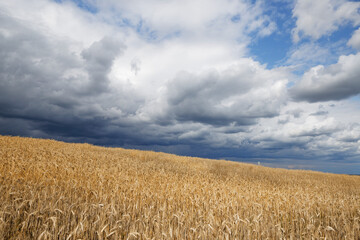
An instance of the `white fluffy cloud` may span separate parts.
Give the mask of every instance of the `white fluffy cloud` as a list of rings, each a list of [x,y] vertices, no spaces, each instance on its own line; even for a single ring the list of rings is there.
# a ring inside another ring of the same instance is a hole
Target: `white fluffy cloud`
[[[358,50],[360,50],[360,28],[358,29],[354,32],[352,36],[348,42],[348,45],[353,47],[354,48]]]
[[[198,38],[202,39],[210,37],[227,41],[230,40],[249,40],[247,33],[256,32],[261,35],[270,35],[276,28],[275,23],[270,20],[268,16],[264,15],[264,10],[261,1],[251,5],[248,1],[235,1],[205,0],[193,1],[189,0],[179,1],[173,0],[167,1],[157,0],[141,1],[137,0],[133,1],[122,1],[106,0],[104,1],[94,1],[96,6],[104,12],[103,17],[110,21],[116,21],[128,25],[136,27],[141,34],[150,35],[158,39],[169,37],[178,34],[191,39]],[[115,14],[113,9],[116,9]]]
[[[286,152],[286,149],[293,149],[284,155],[290,155],[299,152],[305,158],[319,157],[323,154],[330,156],[348,151],[349,155],[360,154],[359,142],[360,144],[360,130],[359,126],[356,122],[360,120],[360,115],[357,114],[358,108],[357,106],[345,101],[339,102],[330,102],[326,104],[299,102],[291,102],[283,108],[281,113],[277,117],[270,119],[261,119],[260,124],[264,127],[259,127],[259,125],[253,127],[253,132],[249,138],[256,142],[264,148],[276,148],[281,149]],[[299,115],[298,109],[302,110]]]
[[[310,37],[314,39],[318,39],[325,35],[328,35],[337,30],[341,26],[347,23],[351,23],[354,27],[360,25],[360,13],[359,15],[360,2],[352,2],[344,0],[297,0],[295,7],[293,10],[293,15],[296,19],[296,27],[293,31],[293,38],[295,42],[299,41],[302,34]]]
[[[360,83],[359,79],[360,73],[360,52],[355,55],[341,56],[336,64],[331,65],[327,67],[320,65],[312,68],[304,74],[300,82],[297,83],[291,90],[292,93],[295,99],[299,100],[303,100],[311,102],[335,100],[338,100],[350,97],[360,93]]]
[[[66,1],[61,5],[53,1],[40,0],[38,1],[29,1],[16,0],[12,1],[3,1],[0,3],[0,7],[3,13],[15,18],[29,27],[45,35],[50,39],[52,38],[61,39],[70,43],[72,41],[71,50],[76,51],[80,51],[85,47],[89,47],[94,41],[98,41],[106,35],[111,35],[113,36],[122,35],[122,33],[116,32],[113,26],[106,24],[98,19],[97,17],[76,7],[74,3]]]

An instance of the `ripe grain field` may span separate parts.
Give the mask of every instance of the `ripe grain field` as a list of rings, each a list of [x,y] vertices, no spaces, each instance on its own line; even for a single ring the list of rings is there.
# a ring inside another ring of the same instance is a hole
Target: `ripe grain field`
[[[0,239],[326,239],[360,239],[360,177],[305,171],[292,171],[281,169],[274,169],[248,164],[177,156],[169,154],[93,146],[88,144],[72,144],[49,140],[0,136]]]

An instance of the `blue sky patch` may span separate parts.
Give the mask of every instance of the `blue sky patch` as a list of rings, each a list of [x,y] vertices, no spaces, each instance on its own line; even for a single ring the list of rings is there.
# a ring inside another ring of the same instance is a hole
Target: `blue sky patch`
[[[68,1],[75,3],[77,7],[78,7],[84,10],[93,14],[96,14],[98,11],[98,9],[93,5],[88,2],[89,1],[83,0],[54,0],[55,2],[60,3]]]

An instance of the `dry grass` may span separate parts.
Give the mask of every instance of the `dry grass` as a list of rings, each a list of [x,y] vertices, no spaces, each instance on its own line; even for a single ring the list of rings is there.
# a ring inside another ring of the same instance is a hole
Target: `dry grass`
[[[48,140],[0,136],[0,239],[326,239],[360,239],[360,177],[319,173],[307,171],[292,171],[231,162],[174,156],[169,154],[131,150],[102,148],[86,144],[70,144]]]

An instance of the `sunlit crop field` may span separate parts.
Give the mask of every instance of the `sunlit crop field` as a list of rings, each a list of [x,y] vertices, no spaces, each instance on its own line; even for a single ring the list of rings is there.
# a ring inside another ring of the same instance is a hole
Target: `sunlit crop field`
[[[161,153],[98,147],[87,144],[71,144],[49,140],[0,136],[0,239],[313,239],[360,239],[360,177],[329,174],[306,171],[294,171],[268,168],[254,165],[223,161],[184,157]]]

